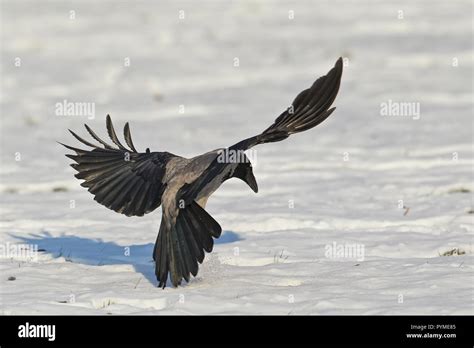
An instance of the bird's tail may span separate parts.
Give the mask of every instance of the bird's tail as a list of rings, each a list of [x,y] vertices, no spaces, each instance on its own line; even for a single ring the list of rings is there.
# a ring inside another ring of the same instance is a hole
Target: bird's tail
[[[339,58],[333,68],[325,75],[316,80],[311,87],[298,94],[289,108],[282,113],[274,122],[274,123],[259,135],[245,140],[238,143],[233,147],[246,149],[259,144],[273,142],[277,142],[285,139],[292,134],[302,132],[318,125],[331,115],[335,108],[331,106],[335,99],[339,89],[343,68],[342,58]]]
[[[190,205],[180,209],[175,224],[163,215],[158,236],[155,245],[153,256],[156,264],[155,273],[160,287],[165,288],[169,273],[174,288],[181,284],[182,279],[189,281],[191,274],[196,277],[198,270],[198,263],[202,263],[204,259],[204,252],[211,252],[213,248],[213,238],[219,238],[222,230],[219,224],[198,204],[193,201]]]

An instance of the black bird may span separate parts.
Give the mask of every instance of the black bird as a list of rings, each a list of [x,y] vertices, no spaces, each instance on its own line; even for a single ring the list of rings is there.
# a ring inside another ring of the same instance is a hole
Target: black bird
[[[79,172],[74,177],[85,180],[80,184],[94,195],[95,200],[110,209],[128,216],[141,216],[154,210],[161,205],[163,213],[159,230],[153,253],[153,257],[156,263],[155,272],[160,287],[165,288],[169,273],[173,287],[180,285],[183,278],[188,282],[191,274],[196,277],[198,270],[198,263],[203,263],[204,251],[211,252],[213,247],[213,238],[220,238],[221,226],[205,211],[205,205],[208,198],[225,180],[236,177],[247,183],[254,192],[258,191],[257,183],[252,170],[252,165],[243,152],[258,144],[281,141],[293,134],[313,128],[328,118],[335,109],[331,106],[338,92],[343,68],[342,58],[339,58],[334,67],[325,75],[316,80],[311,87],[298,94],[290,107],[277,117],[273,124],[260,134],[241,141],[227,148],[214,150],[189,159],[166,152],[138,152],[133,144],[128,123],[124,126],[124,139],[129,148],[120,143],[108,114],[106,120],[107,131],[115,147],[103,141],[85,124],[87,131],[102,147],[86,141],[70,130],[73,136],[93,150],[83,150],[63,144],[66,148],[75,151],[75,155],[65,155],[76,162],[70,165]],[[238,161],[230,161],[229,158],[238,158]]]

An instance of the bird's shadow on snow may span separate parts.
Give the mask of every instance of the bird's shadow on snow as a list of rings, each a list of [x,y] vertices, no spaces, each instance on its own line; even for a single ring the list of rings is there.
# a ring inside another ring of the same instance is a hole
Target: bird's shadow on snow
[[[244,240],[238,234],[232,231],[223,231],[222,235],[217,239],[214,240],[214,243],[217,244],[223,244],[232,243],[237,241]]]
[[[48,254],[55,258],[63,257],[66,262],[70,262],[95,266],[128,264],[133,266],[136,272],[141,274],[152,284],[156,286],[158,283],[155,274],[155,266],[152,257],[154,243],[127,245],[119,245],[113,242],[106,242],[101,239],[94,239],[71,235],[54,236],[45,230],[38,234],[31,234],[28,236],[22,236],[10,235],[24,244],[37,246],[39,254]],[[237,233],[230,231],[224,231],[219,239],[214,240],[215,244],[220,244],[231,243],[242,239]]]

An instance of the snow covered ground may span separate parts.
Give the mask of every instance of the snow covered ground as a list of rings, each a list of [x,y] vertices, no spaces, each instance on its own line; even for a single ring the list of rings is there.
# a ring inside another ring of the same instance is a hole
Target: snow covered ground
[[[472,74],[472,1],[210,1],[198,2],[108,1],[2,1],[1,6],[1,76],[0,263],[0,309],[2,314],[473,314],[473,287]],[[207,209],[225,231],[191,283],[178,288],[158,289],[151,255],[162,211],[158,210],[141,218],[128,218],[98,205],[75,177],[65,150],[54,141],[77,144],[67,131],[68,127],[85,136],[84,122],[105,137],[105,114],[110,113],[118,129],[129,120],[136,147],[191,156],[233,143],[263,130],[290,104],[296,94],[330,69],[340,55],[347,59],[336,112],[319,127],[281,142],[258,147],[256,173],[260,191],[256,195],[240,181],[228,181],[210,200]],[[95,117],[55,115],[55,105],[64,101],[95,103]],[[37,259],[25,259],[11,252],[20,243],[39,247]],[[406,116],[385,115],[384,106],[414,103]]]

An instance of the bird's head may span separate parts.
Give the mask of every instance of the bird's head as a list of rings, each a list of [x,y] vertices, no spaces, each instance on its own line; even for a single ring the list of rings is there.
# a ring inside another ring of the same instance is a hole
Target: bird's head
[[[237,166],[233,174],[233,177],[236,177],[242,180],[256,193],[258,192],[258,186],[255,177],[253,173],[253,169],[251,164],[250,161],[243,161],[245,162],[240,162]]]

